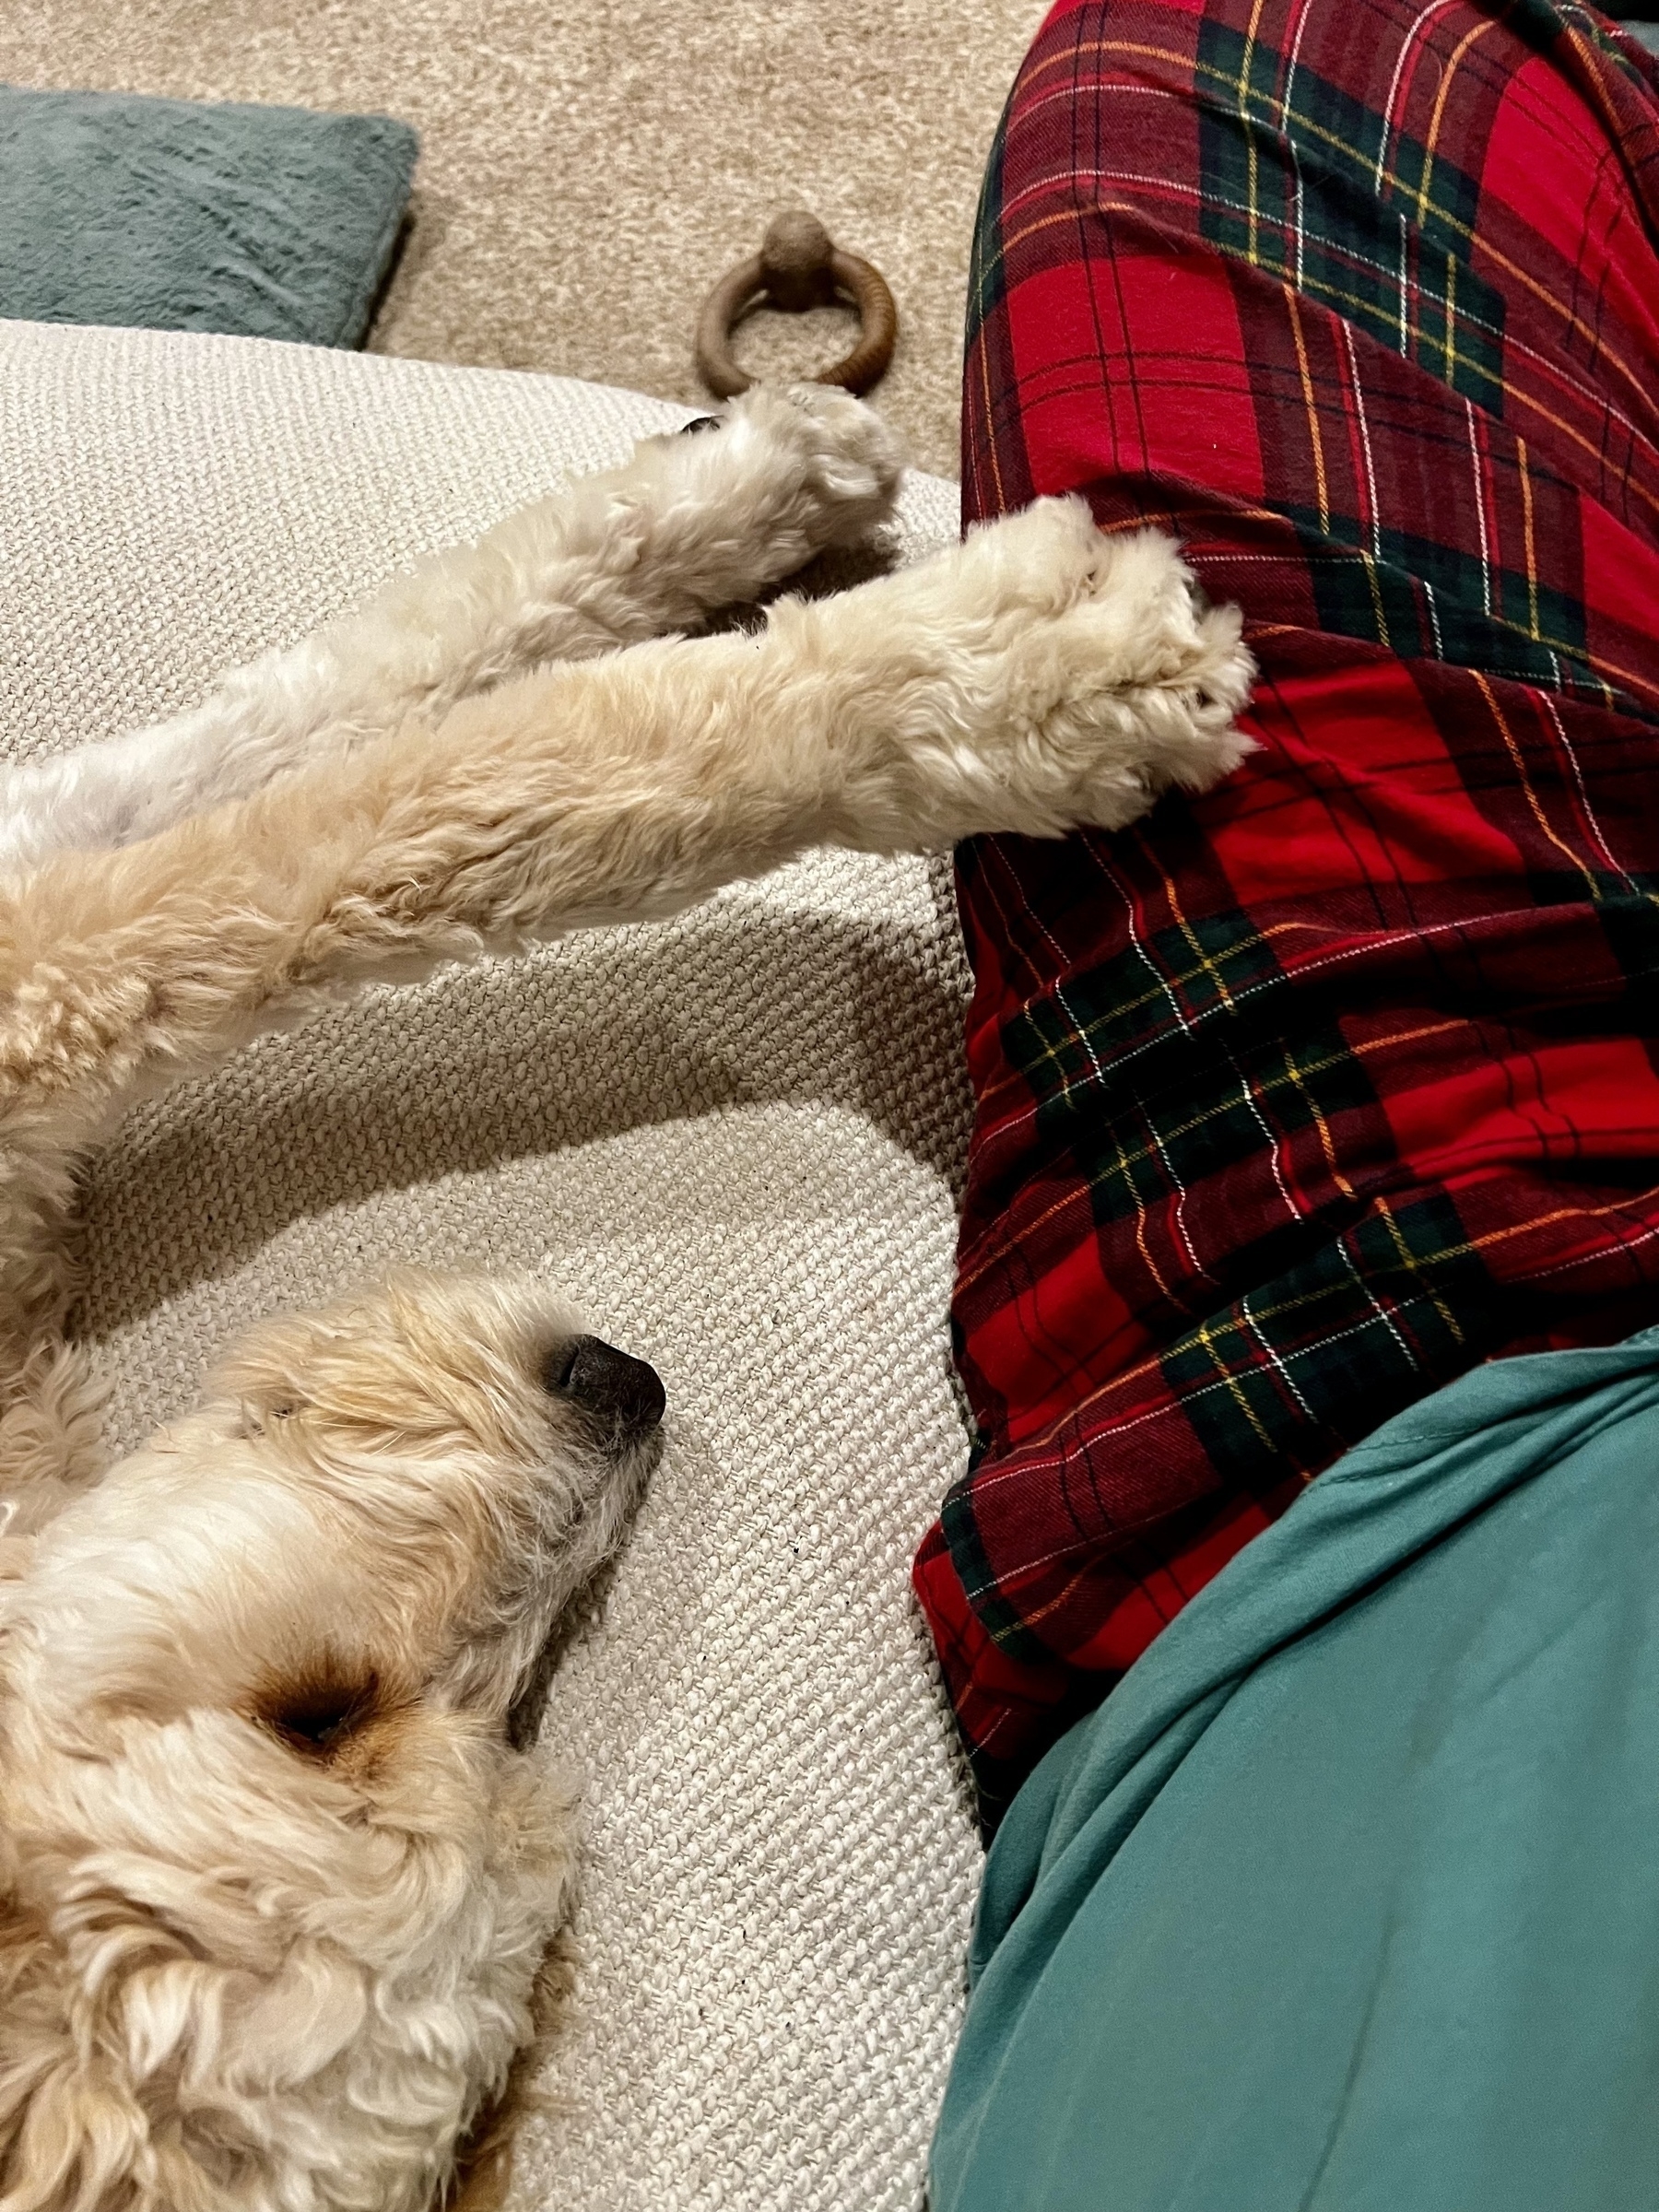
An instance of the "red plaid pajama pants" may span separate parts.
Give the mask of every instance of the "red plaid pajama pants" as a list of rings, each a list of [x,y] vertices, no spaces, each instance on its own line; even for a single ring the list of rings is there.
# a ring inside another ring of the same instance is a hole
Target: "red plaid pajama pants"
[[[1020,71],[992,154],[975,240],[965,377],[964,512],[970,522],[1077,488],[1107,531],[1155,523],[1177,534],[1210,597],[1240,602],[1262,676],[1247,724],[1264,748],[1226,788],[1112,837],[981,841],[959,856],[959,903],[976,981],[967,1042],[978,1102],[953,1316],[980,1445],[918,1553],[914,1576],[990,1817],[1075,1713],[1097,1700],[1179,1606],[1314,1475],[1382,1419],[1486,1357],[1610,1337],[1659,1319],[1659,83],[1647,58],[1572,0],[1061,0]]]

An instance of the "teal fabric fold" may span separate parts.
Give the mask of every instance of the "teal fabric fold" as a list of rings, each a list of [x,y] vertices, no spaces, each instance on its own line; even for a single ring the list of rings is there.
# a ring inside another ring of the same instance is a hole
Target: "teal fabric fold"
[[[1178,1616],[1105,1705],[1062,1739],[1015,1800],[988,1860],[971,1955],[971,1997],[933,2151],[932,2212],[1632,2212],[1659,2204],[1659,1330],[1616,1347],[1515,1359],[1480,1368],[1386,1425],[1325,1475]]]
[[[344,347],[361,345],[397,240],[418,149],[415,131],[397,119],[252,105],[204,104],[117,94],[47,92],[0,87],[0,317],[225,333]]]

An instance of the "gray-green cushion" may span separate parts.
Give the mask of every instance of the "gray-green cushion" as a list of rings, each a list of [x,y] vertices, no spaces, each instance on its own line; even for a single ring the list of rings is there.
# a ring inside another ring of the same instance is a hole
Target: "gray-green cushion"
[[[386,116],[328,114],[279,107],[199,104],[117,94],[46,92],[0,87],[0,318],[213,332],[349,347],[362,343],[406,205],[418,142],[409,125]]]
[[[1064,1739],[1015,1801],[988,1862],[974,1947],[975,1985],[933,2154],[933,2212],[1631,2212],[1659,2199],[1659,1330],[1622,1346],[1491,1363],[1395,1419],[1318,1481],[1176,1618],[1103,1708]]]

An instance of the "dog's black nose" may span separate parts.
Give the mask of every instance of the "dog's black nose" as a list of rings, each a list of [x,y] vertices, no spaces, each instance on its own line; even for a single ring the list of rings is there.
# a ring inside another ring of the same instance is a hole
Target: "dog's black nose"
[[[546,1379],[550,1392],[569,1398],[597,1418],[628,1429],[649,1430],[662,1420],[666,1393],[654,1369],[592,1335],[573,1338],[554,1353]]]

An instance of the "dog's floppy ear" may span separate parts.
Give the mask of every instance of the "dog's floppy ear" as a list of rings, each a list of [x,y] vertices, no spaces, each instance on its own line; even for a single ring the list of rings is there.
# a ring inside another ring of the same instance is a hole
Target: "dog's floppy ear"
[[[206,1959],[155,1910],[87,1866],[36,1871],[58,1886],[49,1903],[27,1904],[14,1889],[0,1904],[0,2199],[47,2206],[147,2201],[186,2206],[214,2201],[213,2177],[260,2167],[271,2151],[254,2121],[262,2091],[279,2098],[346,2050],[361,2030],[368,2011],[361,1975],[318,1946],[295,1945],[263,1976]],[[152,2132],[150,2116],[158,2108],[177,2115],[165,2131]]]
[[[126,2202],[146,2162],[164,2201],[186,2204],[200,2196],[202,2172],[189,2173],[188,2125],[170,2144],[151,2145],[146,2093],[188,2064],[192,2017],[213,2011],[212,1995],[193,1984],[221,1980],[217,1970],[179,1955],[148,1916],[100,1886],[89,1883],[54,1907],[25,1901],[14,1887],[0,1901],[0,2200],[46,2207]],[[182,2187],[176,2194],[168,2185],[168,2169],[176,2166]],[[94,1959],[105,1960],[107,1971],[92,1971]]]
[[[325,1647],[304,1665],[272,1674],[254,1686],[250,1711],[259,1725],[310,1759],[337,1770],[347,1750],[368,1728],[382,1724],[398,1703],[374,1666]]]
[[[259,1724],[231,1712],[121,1724],[129,1756],[87,1762],[110,1794],[86,1818],[81,1766],[65,1770],[68,1809],[84,1817],[76,1846],[65,1844],[57,1796],[23,1840],[0,1834],[0,2201],[42,2212],[142,2203],[196,2212],[269,2201],[269,2175],[312,2166],[317,2203],[386,2203],[414,2157],[434,2190],[447,2169],[449,2147],[486,2104],[455,2206],[466,2212],[495,2212],[507,2186],[510,2141],[530,2091],[528,2062],[511,2063],[542,2017],[534,1991],[535,1962],[565,1911],[577,1853],[571,1787],[457,1714],[401,1701],[375,1715],[372,1687],[342,1671],[272,1681],[282,1700]],[[145,1804],[144,1768],[189,1761],[196,1795],[151,1827],[123,1825],[114,1809]],[[405,2116],[380,2102],[391,2079],[406,2081],[429,2124],[415,2147]]]

